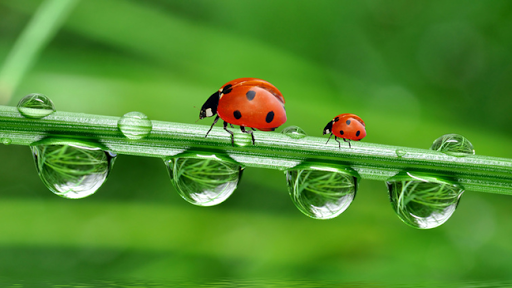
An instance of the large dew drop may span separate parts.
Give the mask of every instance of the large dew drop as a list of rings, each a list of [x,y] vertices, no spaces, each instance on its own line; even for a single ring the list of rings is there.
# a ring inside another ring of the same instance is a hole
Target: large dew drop
[[[437,227],[446,222],[454,212],[458,204],[460,197],[464,191],[460,185],[440,178],[426,175],[406,173],[407,174],[400,174],[389,179],[386,182],[390,195],[390,201],[395,212],[402,221],[410,226],[420,229],[429,229]]]
[[[440,137],[434,141],[430,149],[433,150],[445,153],[445,154],[458,157],[461,157],[476,154],[472,144],[468,139],[461,135],[457,134],[447,134]]]
[[[286,170],[286,177],[290,196],[296,207],[305,215],[315,219],[330,219],[338,216],[347,209],[354,199],[357,191],[358,183],[358,174],[352,170],[328,167],[309,166],[302,169]]]
[[[124,115],[119,119],[118,124],[119,129],[127,138],[136,140],[141,139],[147,136],[151,132],[152,128],[152,124],[146,115],[140,112],[129,112]]]
[[[42,118],[51,114],[56,111],[55,107],[52,101],[46,96],[42,94],[34,93],[28,95],[21,99],[17,105],[18,111],[24,116],[28,118]]]
[[[50,191],[64,198],[75,199],[84,198],[96,192],[106,180],[113,166],[116,155],[90,143],[67,141],[43,140],[31,147],[35,162],[37,171],[42,181]]]
[[[232,160],[222,159],[215,155],[198,155],[174,158],[164,160],[175,188],[176,188],[181,197],[190,203],[200,206],[211,206],[219,204],[226,200],[236,189],[242,174],[243,168]]]
[[[301,128],[297,126],[290,126],[283,129],[281,133],[294,139],[299,139],[303,138],[307,136],[306,132]]]

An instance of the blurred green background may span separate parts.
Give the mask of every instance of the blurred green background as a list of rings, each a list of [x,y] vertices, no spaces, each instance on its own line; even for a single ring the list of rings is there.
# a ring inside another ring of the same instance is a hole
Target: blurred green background
[[[198,119],[198,107],[225,82],[240,77],[258,77],[269,81],[279,88],[287,100],[288,124],[300,126],[310,135],[319,137],[325,124],[337,114],[351,112],[363,117],[367,125],[367,142],[423,148],[429,148],[433,140],[446,133],[460,133],[474,143],[476,154],[512,158],[512,32],[512,2],[506,0],[482,1],[390,1],[378,0],[344,1],[198,0],[178,1],[80,0],[22,79],[7,105],[14,105],[26,94],[37,92],[48,95],[60,111],[119,116],[130,111],[141,111],[154,120],[193,123]],[[467,191],[453,217],[446,224],[433,230],[415,230],[402,223],[392,211],[384,183],[363,180],[353,205],[336,219],[325,221],[309,219],[296,209],[289,198],[282,171],[248,168],[237,191],[223,204],[205,209],[183,201],[172,187],[161,160],[120,155],[107,182],[94,196],[80,200],[67,200],[51,194],[38,178],[28,147],[0,145],[0,280],[33,279],[133,279],[159,281],[278,279],[330,280],[340,282],[395,283],[495,281],[512,281],[512,228],[510,224],[512,197]],[[42,1],[37,0],[0,0],[0,68],[14,44]],[[211,118],[197,123],[210,126]]]

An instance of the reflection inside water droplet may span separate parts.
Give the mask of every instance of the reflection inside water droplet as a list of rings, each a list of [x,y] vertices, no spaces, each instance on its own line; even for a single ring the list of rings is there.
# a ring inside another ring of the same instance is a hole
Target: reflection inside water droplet
[[[452,182],[436,177],[426,175],[406,173],[395,176],[386,181],[392,206],[399,218],[405,223],[415,228],[424,229],[428,229],[438,227],[447,221],[454,212],[458,204],[460,197],[464,191],[461,186]]]
[[[397,156],[398,157],[400,158],[406,155],[407,153],[406,151],[401,149],[397,149],[395,152]]]
[[[91,143],[54,141],[43,140],[30,147],[34,157],[37,171],[42,181],[48,189],[57,195],[71,199],[77,199],[86,197],[96,192],[106,180],[113,166],[116,155],[100,148]]]
[[[34,93],[28,95],[21,99],[17,105],[18,111],[24,116],[28,118],[42,118],[51,114],[56,111],[55,107],[52,101],[46,96],[42,94]]]
[[[347,209],[355,197],[357,191],[358,181],[358,176],[356,172],[348,169],[316,166],[309,166],[286,171],[286,177],[290,196],[296,207],[304,214],[315,219],[330,219],[339,215]]]
[[[472,143],[468,139],[461,135],[457,134],[447,134],[442,136],[435,140],[430,148],[432,150],[442,152],[448,155],[454,156],[461,157],[469,155],[474,155],[475,153]]]
[[[301,128],[297,126],[290,126],[283,129],[281,133],[290,137],[294,139],[299,139],[303,138],[307,136],[306,132]]]
[[[1,140],[2,144],[6,145],[10,145],[12,142],[13,141],[9,138],[2,138]]]
[[[170,176],[174,185],[181,197],[190,203],[200,206],[211,206],[219,204],[226,200],[236,189],[242,174],[243,168],[232,160],[224,159],[214,155],[203,155],[197,154],[194,156],[189,156],[176,158],[166,159],[164,161],[169,171]]]
[[[146,115],[140,112],[131,112],[127,113],[120,118],[118,122],[118,127],[120,130],[127,138],[136,140],[141,139],[147,136],[151,132],[152,128],[152,124]]]

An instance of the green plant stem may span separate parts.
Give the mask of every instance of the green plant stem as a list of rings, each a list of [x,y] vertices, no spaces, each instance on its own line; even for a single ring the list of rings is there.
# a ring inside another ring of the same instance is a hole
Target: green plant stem
[[[350,167],[359,173],[362,179],[385,180],[401,171],[421,171],[446,177],[457,181],[467,190],[512,195],[512,159],[473,155],[462,157],[456,157],[432,150],[384,145],[362,142],[354,142],[351,149],[345,144],[339,150],[337,142],[326,144],[326,138],[310,137],[295,139],[280,133],[255,131],[256,144],[252,146],[250,135],[235,131],[235,147],[231,146],[229,134],[220,127],[213,128],[207,138],[204,138],[209,126],[156,121],[152,121],[153,128],[148,137],[138,140],[131,140],[124,136],[117,127],[118,117],[104,116],[62,112],[56,112],[42,119],[31,119],[23,117],[15,107],[0,106],[0,138],[9,139],[16,145],[29,145],[49,136],[100,142],[114,153],[121,154],[163,158],[177,155],[183,152],[213,153],[227,155],[244,166],[288,170],[302,163],[310,163],[327,166],[332,165],[341,165]],[[397,156],[397,150],[407,152],[401,157]]]
[[[69,14],[78,2],[78,0],[45,0],[40,6],[17,40],[5,61],[3,66],[0,70],[0,104],[6,104],[14,92],[22,78],[45,46],[49,43]]]

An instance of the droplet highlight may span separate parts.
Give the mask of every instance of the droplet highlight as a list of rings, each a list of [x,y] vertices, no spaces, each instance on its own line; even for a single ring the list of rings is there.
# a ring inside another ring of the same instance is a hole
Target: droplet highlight
[[[294,139],[299,139],[303,138],[307,136],[306,132],[301,128],[297,126],[291,126],[284,128],[281,133]]]
[[[429,229],[437,227],[445,223],[454,213],[460,198],[464,191],[462,187],[454,182],[427,175],[406,173],[394,176],[386,181],[392,206],[396,214],[403,222],[412,227],[420,229]]]
[[[54,105],[52,101],[46,96],[42,94],[34,93],[28,95],[21,99],[17,105],[18,111],[24,116],[28,118],[32,118],[37,119],[45,117],[55,112],[56,110]]]
[[[37,143],[30,147],[32,151],[36,166],[37,171],[42,181],[49,190],[59,196],[70,199],[80,199],[91,195],[97,191],[106,180],[113,167],[116,155],[99,147],[92,143],[55,140],[46,139]]]
[[[140,112],[130,112],[125,114],[119,119],[118,123],[118,127],[121,132],[129,139],[138,140],[144,138],[149,135],[152,129],[152,124],[146,115]]]
[[[197,155],[165,159],[164,161],[167,167],[173,184],[180,196],[188,202],[195,205],[202,206],[211,206],[219,204],[225,201],[236,189],[242,175],[243,169],[239,164],[234,161],[219,157],[216,155],[207,155],[195,154]]]
[[[296,207],[305,215],[315,219],[329,219],[337,217],[347,209],[354,199],[357,191],[359,177],[356,172],[349,169],[315,166],[307,166],[300,169],[289,170],[285,172],[290,196]]]
[[[462,157],[476,154],[472,144],[468,139],[461,135],[457,134],[447,134],[440,137],[435,140],[430,148],[432,150],[441,152],[451,156]]]
[[[6,145],[10,145],[12,142],[13,141],[9,138],[2,138],[1,140],[2,144]]]
[[[397,157],[400,158],[406,155],[408,153],[404,150],[400,149],[396,149],[395,154],[396,152]]]

